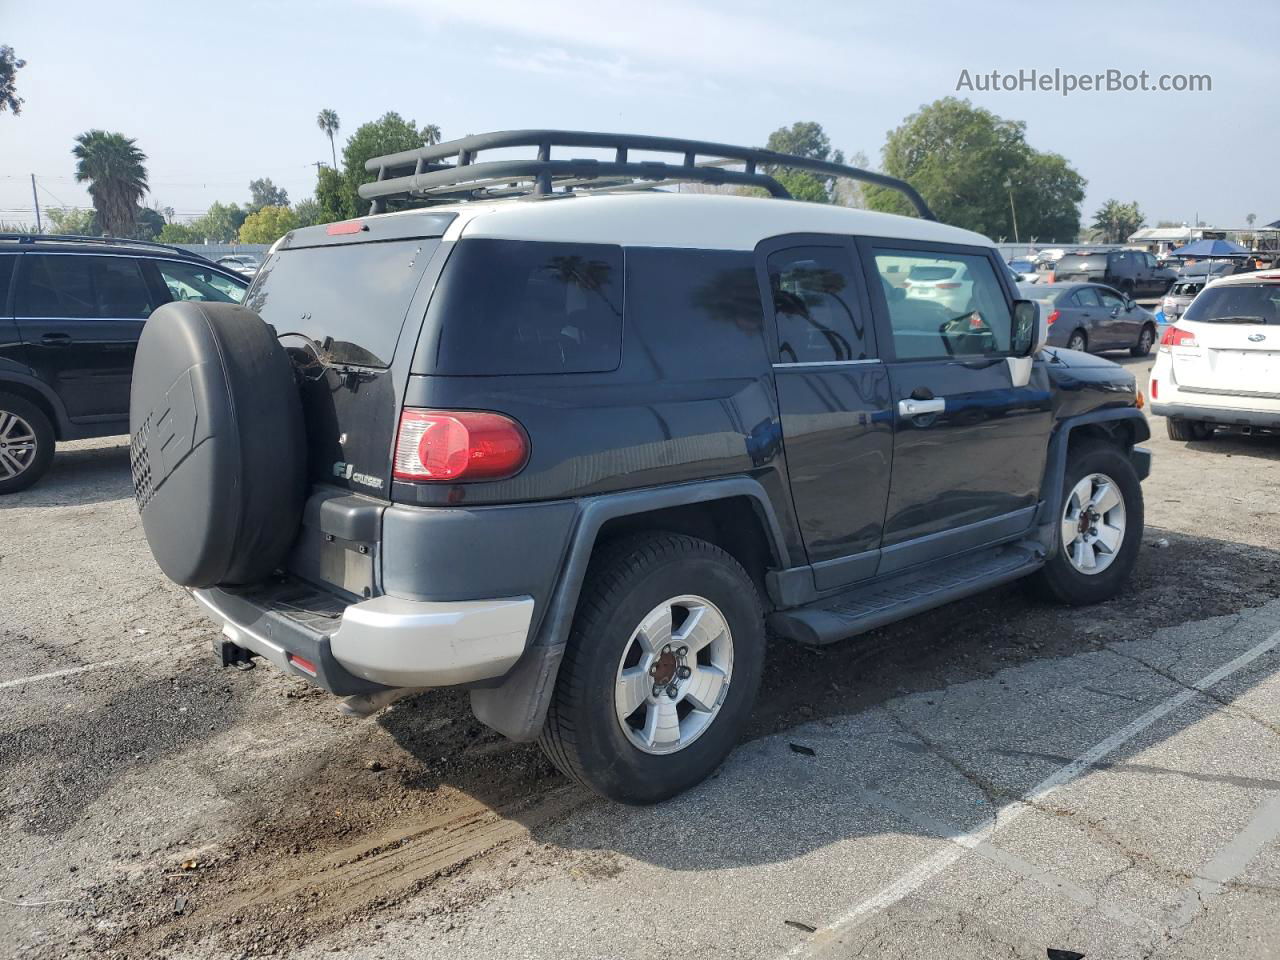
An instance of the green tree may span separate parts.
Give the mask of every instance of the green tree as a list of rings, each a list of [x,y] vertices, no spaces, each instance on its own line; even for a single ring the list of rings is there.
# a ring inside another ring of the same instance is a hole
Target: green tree
[[[24,99],[17,96],[16,91],[16,71],[26,66],[26,61],[17,58],[13,48],[7,45],[0,45],[0,113],[9,110],[16,116],[20,114]]]
[[[385,114],[376,121],[366,123],[358,127],[343,149],[343,173],[346,191],[343,213],[337,219],[353,217],[367,212],[367,202],[359,199],[358,186],[376,179],[376,174],[364,171],[365,162],[373,157],[420,148],[430,143],[432,137],[439,138],[440,130],[432,125],[418,129],[414,120],[406,120],[393,111]],[[318,195],[317,199],[324,205],[326,201]]]
[[[246,218],[247,212],[234,203],[226,205],[215,201],[204,215],[191,223],[191,228],[204,240],[217,243],[229,243],[235,240],[239,230]]]
[[[290,208],[282,206],[266,206],[247,216],[239,231],[239,241],[243,243],[271,244],[298,225],[296,216]]]
[[[53,208],[43,211],[48,233],[58,235],[72,235],[87,236],[100,235],[101,231],[97,228],[97,214],[93,209]]]
[[[440,126],[433,124],[428,124],[422,128],[421,133],[426,145],[435,145],[440,143],[442,136]]]
[[[1086,181],[1059,155],[1038,153],[1025,142],[1025,123],[1006,120],[965,100],[947,96],[923,107],[888,134],[883,151],[883,171],[913,184],[940,220],[994,237],[1013,237],[1016,215],[1019,236],[1066,240],[1075,238],[1079,228],[1079,206]],[[869,208],[903,214],[915,212],[905,197],[891,189],[869,185],[864,190]]]
[[[205,238],[195,230],[191,224],[166,223],[160,231],[156,239],[161,242],[175,244],[202,244]]]
[[[335,110],[326,108],[319,111],[316,120],[318,128],[328,137],[331,147],[331,156],[334,168],[336,169],[336,149],[334,143],[334,138],[340,128],[340,119]]]
[[[1145,224],[1145,219],[1136,202],[1125,203],[1109,198],[1095,214],[1092,226],[1096,236],[1102,243],[1122,243]]]
[[[136,212],[135,218],[136,222],[134,235],[137,239],[152,240],[156,238],[166,224],[163,215],[157,210],[151,207],[140,207]]]
[[[819,122],[795,122],[789,127],[782,127],[770,134],[765,147],[770,150],[802,157],[840,163],[844,162],[843,152],[832,149],[829,138]],[[763,170],[773,176],[797,200],[825,203],[832,202],[835,192],[835,178],[779,166],[769,165]]]
[[[308,198],[294,203],[293,208],[297,227],[304,227],[329,222],[325,220],[322,208],[316,199]]]
[[[321,168],[318,172],[316,192],[316,200],[320,213],[320,218],[317,222],[326,223],[349,218],[355,215],[354,207],[349,205],[349,193],[344,176],[338,171],[328,168]]]
[[[250,181],[249,186],[251,194],[251,199],[246,209],[247,215],[255,212],[266,206],[276,206],[287,207],[289,202],[286,190],[278,187],[267,177]]]
[[[99,222],[105,234],[124,237],[132,236],[136,221],[136,213],[141,197],[148,191],[147,172],[144,165],[147,156],[136,146],[136,141],[120,134],[94,129],[78,136],[72,152],[77,160],[75,178],[77,182],[89,182],[88,190],[99,217]]]

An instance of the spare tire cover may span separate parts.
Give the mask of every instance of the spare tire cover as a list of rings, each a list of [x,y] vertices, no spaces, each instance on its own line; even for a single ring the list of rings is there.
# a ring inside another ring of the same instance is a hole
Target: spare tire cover
[[[159,307],[146,323],[136,351],[130,401],[131,465],[137,502],[147,540],[159,566],[174,582],[191,587],[253,583],[269,575],[283,560],[297,532],[305,495],[305,432],[301,405],[291,363],[274,332],[256,313],[234,304],[179,301]]]

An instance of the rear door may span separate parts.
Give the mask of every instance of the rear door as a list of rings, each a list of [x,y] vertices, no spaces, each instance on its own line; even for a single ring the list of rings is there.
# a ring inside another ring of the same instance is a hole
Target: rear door
[[[853,242],[830,236],[794,236],[768,241],[757,248],[778,341],[774,373],[793,500],[817,589],[828,589],[875,574],[889,486],[892,435],[889,382],[885,366],[877,356],[874,324]],[[906,271],[889,273],[899,281]]]
[[[1062,342],[1067,343],[1076,329],[1083,330],[1089,345],[1096,345],[1100,335],[1098,328],[1101,307],[1095,287],[1083,285],[1062,300],[1066,305],[1065,316],[1059,319],[1057,323],[1064,323],[1070,326],[1064,332]]]
[[[886,360],[894,425],[893,462],[879,570],[882,574],[1013,536],[1029,527],[1038,501],[1051,423],[1049,383],[1042,363],[1033,364],[1027,385],[1015,385],[1012,362],[1012,288],[1002,280],[996,251],[989,248],[883,240],[859,242],[876,319],[880,355]],[[972,296],[959,313],[904,296],[886,280],[885,266],[904,257],[963,265],[972,283]]]
[[[129,392],[135,348],[143,325],[157,303],[136,258],[123,255],[64,253],[29,253],[22,256],[16,282],[15,317],[30,365],[41,379],[55,387],[71,420],[84,423],[125,420],[128,414]]]

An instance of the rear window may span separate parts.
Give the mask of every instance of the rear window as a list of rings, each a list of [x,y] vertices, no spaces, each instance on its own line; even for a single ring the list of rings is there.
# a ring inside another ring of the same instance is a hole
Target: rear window
[[[447,375],[504,375],[602,372],[617,369],[621,358],[623,286],[623,249],[614,245],[517,241],[477,238],[458,242],[446,265],[429,308],[426,329],[439,336],[433,373]]]
[[[409,305],[439,241],[432,238],[283,249],[270,257],[258,273],[244,303],[275,328],[279,337],[294,335],[309,339],[330,363],[384,368],[390,364]]]
[[[1186,321],[1280,325],[1280,284],[1257,283],[1253,284],[1229,284],[1209,287],[1201,292],[1192,303],[1183,316]]]
[[[1183,283],[1176,283],[1171,291],[1173,295],[1180,296],[1194,296],[1199,293],[1203,286],[1203,283],[1181,282]]]
[[[1056,267],[1057,273],[1067,273],[1097,271],[1105,271],[1107,266],[1107,260],[1105,255],[1099,256],[1066,255],[1059,260]]]
[[[907,279],[915,281],[938,281],[950,279],[957,273],[957,268],[949,266],[912,266]]]

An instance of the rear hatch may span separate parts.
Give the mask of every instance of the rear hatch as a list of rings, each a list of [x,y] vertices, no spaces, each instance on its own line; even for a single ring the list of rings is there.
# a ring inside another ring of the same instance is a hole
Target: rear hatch
[[[409,359],[415,346],[429,290],[419,290],[452,215],[422,213],[356,220],[295,231],[266,259],[244,303],[275,329],[301,372],[303,407],[308,429],[309,471],[311,481],[384,499],[389,491],[392,449]],[[403,332],[412,317],[413,330]]]
[[[382,514],[390,491],[392,453],[404,389],[430,291],[431,263],[453,214],[423,213],[368,218],[293,231],[267,259],[246,296],[245,305],[274,327],[298,371],[307,438],[310,491],[298,536],[285,566],[290,573],[325,588],[362,598],[378,594],[377,568]]]
[[[1062,257],[1058,262],[1055,268],[1055,278],[1056,282],[1100,280],[1105,276],[1107,267],[1107,258],[1105,254],[1091,255],[1068,254]]]
[[[1174,378],[1180,389],[1229,396],[1268,398],[1280,398],[1280,276],[1270,282],[1242,283],[1225,283],[1209,286],[1199,294],[1178,321],[1178,327],[1194,336],[1194,342],[1183,341],[1171,349]]]

